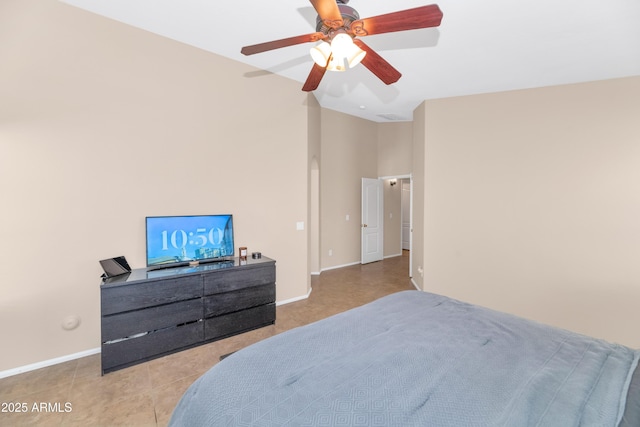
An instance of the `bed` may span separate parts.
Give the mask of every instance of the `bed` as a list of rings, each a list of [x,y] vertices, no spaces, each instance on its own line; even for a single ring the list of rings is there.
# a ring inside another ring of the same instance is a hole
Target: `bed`
[[[174,410],[170,426],[505,426],[640,426],[640,384],[639,351],[434,294],[418,291],[404,291],[387,296],[368,304],[303,327],[288,331],[252,345],[224,359],[192,384]]]

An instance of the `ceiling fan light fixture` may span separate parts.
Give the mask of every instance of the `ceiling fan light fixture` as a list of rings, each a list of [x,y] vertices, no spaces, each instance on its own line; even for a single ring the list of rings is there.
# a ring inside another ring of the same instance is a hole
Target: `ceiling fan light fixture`
[[[354,45],[351,36],[343,32],[340,32],[333,37],[331,41],[331,50],[334,56],[343,58],[347,57],[351,50]]]
[[[335,71],[342,72],[346,70],[345,59],[345,58],[332,55],[326,68],[327,70],[331,71]]]
[[[365,56],[366,52],[354,44],[352,43],[350,48],[345,58],[348,64],[349,68],[352,68],[359,64]]]
[[[310,54],[312,58],[316,64],[322,67],[326,67],[329,60],[331,56],[331,46],[329,43],[322,41],[321,43],[314,47],[310,49]]]
[[[353,38],[349,35],[343,32],[340,32],[334,36],[331,42],[331,47],[332,55],[342,63],[346,63],[349,68],[352,68],[359,64],[366,54],[367,53],[353,43]]]
[[[330,71],[344,71],[348,68],[352,68],[359,64],[367,53],[353,43],[352,37],[345,33],[339,33],[333,37],[330,44],[324,41],[310,49],[310,54],[312,58],[317,65],[325,68]]]

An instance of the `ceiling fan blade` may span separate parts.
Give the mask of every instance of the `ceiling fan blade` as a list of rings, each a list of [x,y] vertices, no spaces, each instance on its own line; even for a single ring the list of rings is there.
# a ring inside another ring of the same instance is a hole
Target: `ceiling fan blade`
[[[302,90],[308,92],[315,90],[319,86],[320,82],[324,75],[326,71],[326,67],[319,66],[318,64],[314,63],[313,67],[308,77],[303,86]]]
[[[241,50],[241,53],[245,55],[250,55],[267,51],[290,46],[310,42],[318,41],[326,38],[326,35],[321,32],[307,34],[268,42],[248,46],[244,46]]]
[[[310,2],[322,20],[324,24],[331,28],[338,28],[344,25],[344,22],[338,6],[336,0],[310,0]]]
[[[423,28],[436,27],[440,25],[443,15],[438,5],[434,4],[376,16],[355,21],[352,23],[350,31],[357,36],[362,36],[385,33],[417,29]]]
[[[362,41],[358,39],[354,39],[354,43],[367,53],[361,61],[362,64],[387,85],[394,83],[399,80],[402,74],[392,66],[388,62]]]

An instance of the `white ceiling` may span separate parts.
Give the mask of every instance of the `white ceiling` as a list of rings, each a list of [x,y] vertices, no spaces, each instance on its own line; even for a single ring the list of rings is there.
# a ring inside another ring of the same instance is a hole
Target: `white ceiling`
[[[581,82],[640,75],[640,0],[397,0],[352,0],[348,3],[364,18],[434,3],[438,4],[444,15],[441,27],[369,36],[362,39],[404,75],[397,83],[386,86],[361,65],[345,72],[327,72],[314,94],[323,107],[378,122],[411,120],[415,109],[423,100]],[[312,66],[309,50],[312,44],[292,46],[247,57],[239,54],[242,46],[315,32],[316,13],[308,0],[246,0],[242,1],[200,0],[61,0],[96,13],[256,67],[300,82],[301,88]],[[246,73],[245,78],[261,78],[265,73]]]

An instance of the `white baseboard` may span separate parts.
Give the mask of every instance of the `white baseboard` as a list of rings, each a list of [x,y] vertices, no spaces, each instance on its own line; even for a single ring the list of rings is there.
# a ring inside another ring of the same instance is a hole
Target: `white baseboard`
[[[304,295],[297,297],[292,298],[287,300],[276,302],[276,306],[278,306],[288,304],[293,302],[300,301],[306,299],[310,296],[312,289],[309,289],[308,293],[305,295]]]
[[[62,363],[73,360],[92,355],[97,354],[101,352],[101,348],[95,348],[80,352],[55,358],[7,370],[3,371],[0,371],[0,379],[19,374]]]
[[[362,261],[358,261],[350,263],[334,266],[324,268],[323,267],[319,273],[310,273],[313,274],[319,274],[324,271],[332,270],[351,266],[356,265],[360,265]],[[385,256],[383,257],[384,259],[402,256],[402,253],[397,253],[399,254],[394,254]]]
[[[423,289],[420,289],[416,282],[415,282],[413,278],[411,278],[411,282],[417,290],[421,291]]]
[[[322,272],[337,269],[350,266],[357,265],[361,264],[360,261],[356,261],[356,262],[340,265],[330,267],[322,268],[321,271]]]

